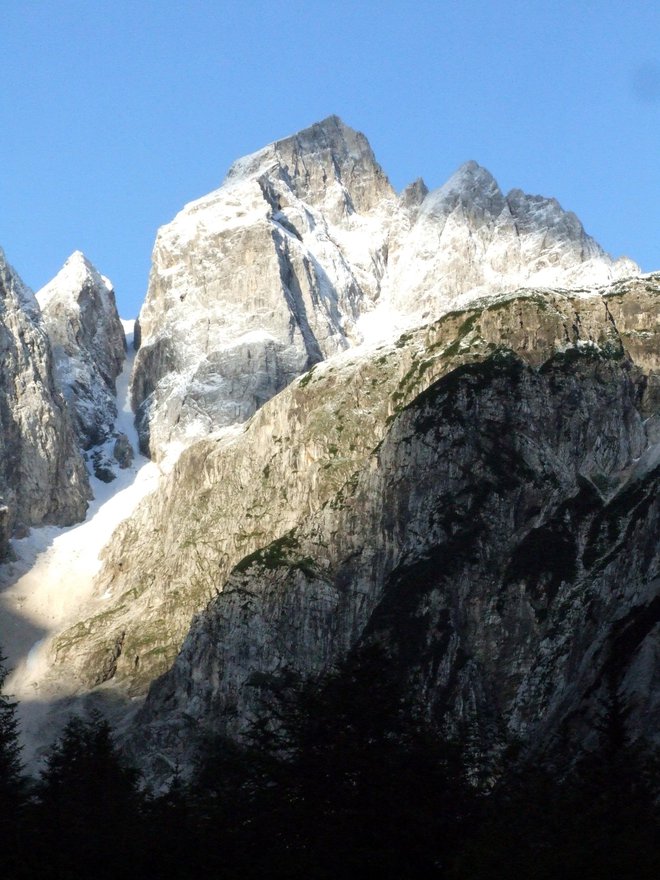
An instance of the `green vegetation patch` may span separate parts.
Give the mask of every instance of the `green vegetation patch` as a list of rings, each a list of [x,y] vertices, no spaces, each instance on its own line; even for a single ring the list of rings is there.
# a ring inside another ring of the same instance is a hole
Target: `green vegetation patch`
[[[310,557],[302,557],[295,552],[299,547],[299,543],[292,530],[266,546],[255,551],[242,559],[234,568],[234,573],[243,573],[247,571],[253,566],[258,566],[267,570],[274,570],[280,568],[296,569],[302,571],[307,577],[312,578],[318,576],[318,568],[314,560]]]

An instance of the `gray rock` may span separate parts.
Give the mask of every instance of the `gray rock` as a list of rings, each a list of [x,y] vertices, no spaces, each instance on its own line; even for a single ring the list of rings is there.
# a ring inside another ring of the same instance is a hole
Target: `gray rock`
[[[8,263],[0,250],[0,355],[2,362],[0,381],[0,496],[9,512],[5,526],[10,533],[18,520],[30,525],[46,523],[70,524],[84,518],[90,493],[84,464],[78,450],[70,415],[55,383],[51,350],[35,298]]]
[[[293,672],[305,677],[329,670],[356,645],[376,641],[385,645],[408,678],[410,694],[422,703],[435,723],[449,732],[470,731],[486,758],[514,739],[546,754],[560,734],[577,749],[587,747],[597,734],[602,702],[613,682],[625,702],[630,737],[648,741],[658,737],[660,718],[657,682],[659,477],[657,457],[635,467],[651,451],[638,403],[644,376],[618,353],[588,346],[566,349],[534,369],[511,352],[497,351],[481,362],[457,368],[424,391],[394,419],[384,439],[355,478],[331,502],[291,532],[249,556],[235,567],[223,589],[196,619],[172,670],[153,685],[133,735],[132,746],[155,769],[164,756],[188,764],[199,735],[216,732],[240,737],[248,721],[263,712],[258,682]]]
[[[113,455],[120,468],[125,469],[132,465],[134,458],[134,451],[127,435],[123,433],[119,433],[113,447]]]
[[[107,484],[113,482],[117,476],[114,469],[115,463],[102,449],[95,449],[88,454],[89,459],[93,475],[99,480]]]
[[[349,353],[321,364],[264,405],[238,436],[200,441],[184,452],[170,475],[115,533],[96,585],[97,594],[113,593],[101,614],[64,633],[56,643],[55,668],[75,675],[81,688],[91,686],[122,632],[122,656],[113,659],[113,685],[134,695],[143,694],[152,680],[166,671],[183,643],[190,621],[222,587],[233,566],[329,504],[343,486],[354,480],[386,433],[389,419],[435,381],[463,365],[482,360],[497,346],[512,349],[535,369],[568,345],[602,350],[617,358],[629,354],[647,374],[643,388],[650,388],[659,345],[658,278],[621,283],[589,298],[548,291],[524,291],[456,312],[368,353]],[[653,402],[644,391],[638,404],[651,438]]]
[[[117,312],[113,290],[109,281],[101,276],[81,252],[75,252],[67,261],[58,275],[36,294],[54,353],[57,379],[60,388],[75,415],[76,429],[81,447],[86,450],[101,444],[110,437],[117,416],[115,380],[121,371],[125,356],[126,344],[122,325]]]
[[[422,178],[418,178],[406,187],[401,193],[400,198],[403,205],[414,215],[423,202],[429,192],[428,188]]]
[[[466,163],[443,187],[430,193],[419,179],[397,199],[364,136],[332,117],[234,163],[220,189],[188,205],[157,235],[147,298],[140,314],[141,343],[135,366],[132,392],[142,451],[157,459],[219,429],[246,421],[262,404],[314,364],[373,337],[392,338],[406,326],[432,320],[483,295],[525,287],[593,287],[639,271],[631,261],[614,261],[587,235],[574,214],[563,211],[556,201],[512,191],[505,197],[491,174],[474,162]]]
[[[214,430],[248,419],[260,405],[317,362],[361,339],[355,322],[377,296],[386,232],[384,205],[397,201],[364,136],[332,117],[292,137],[277,142],[233,165],[221,189],[185,207],[172,223],[158,231],[147,298],[140,314],[141,344],[134,369],[133,400],[143,450],[160,459],[170,442],[187,443]]]
[[[11,511],[7,505],[0,503],[0,562],[8,556],[10,547],[9,542],[11,537],[10,522]]]

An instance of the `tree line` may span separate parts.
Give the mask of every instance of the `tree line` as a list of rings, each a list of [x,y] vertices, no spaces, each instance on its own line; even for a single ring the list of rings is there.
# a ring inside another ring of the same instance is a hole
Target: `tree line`
[[[642,880],[660,877],[657,759],[626,742],[624,713],[615,696],[604,710],[598,746],[561,775],[509,755],[486,784],[475,779],[474,763],[465,744],[441,737],[407,697],[406,682],[381,648],[367,648],[353,654],[338,670],[305,684],[282,678],[268,690],[268,711],[240,743],[219,737],[204,743],[191,776],[176,775],[166,792],[151,793],[115,747],[110,726],[100,714],[72,718],[44,760],[39,779],[28,779],[22,769],[15,701],[0,695],[0,876],[6,880],[103,880],[113,878],[264,878],[444,878],[451,880],[577,878]],[[0,694],[7,673],[0,663]]]

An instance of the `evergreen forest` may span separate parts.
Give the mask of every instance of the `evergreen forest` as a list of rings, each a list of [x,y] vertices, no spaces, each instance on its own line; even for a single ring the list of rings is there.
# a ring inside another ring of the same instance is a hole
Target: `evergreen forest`
[[[526,759],[523,748],[508,748],[485,769],[473,736],[443,737],[406,698],[406,686],[382,648],[356,651],[339,669],[314,681],[279,680],[265,690],[266,711],[240,742],[215,737],[206,741],[192,773],[175,772],[166,790],[153,791],[123,760],[108,723],[100,713],[72,717],[43,761],[38,778],[28,778],[22,765],[15,702],[7,695],[0,697],[0,876],[5,880],[103,880],[119,877],[187,880],[213,878],[384,878],[448,878],[454,880],[581,878],[585,880],[656,880],[660,875],[660,828],[658,810],[658,760],[651,750],[626,742],[624,710],[614,695],[603,709],[597,748],[560,766]],[[1,665],[0,693],[7,674]]]

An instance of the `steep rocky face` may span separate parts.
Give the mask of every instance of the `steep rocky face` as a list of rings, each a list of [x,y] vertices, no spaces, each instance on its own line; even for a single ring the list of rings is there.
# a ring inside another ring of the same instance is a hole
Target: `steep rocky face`
[[[649,422],[639,410],[647,379],[615,345],[571,345],[534,368],[508,349],[498,349],[478,363],[463,364],[436,382],[396,415],[383,440],[356,475],[328,504],[293,530],[236,565],[223,590],[196,619],[173,669],[153,686],[131,744],[140,753],[147,742],[152,772],[189,757],[199,731],[238,734],[260,710],[260,690],[293,671],[305,677],[328,669],[356,645],[373,639],[385,643],[409,676],[411,690],[439,726],[470,731],[485,753],[516,736],[532,748],[547,750],[556,736],[583,744],[593,735],[604,701],[614,690],[624,700],[633,737],[657,737],[660,722],[658,647],[660,612],[658,605],[658,445],[650,440]]]
[[[50,348],[35,298],[8,264],[0,250],[0,354],[2,358],[0,381],[0,481],[1,532],[0,554],[6,550],[6,540],[18,523],[33,525],[44,523],[70,524],[83,518],[90,495],[84,464],[77,449],[74,431],[67,408],[56,387]]]
[[[74,252],[54,279],[36,294],[53,352],[57,382],[74,415],[78,439],[82,448],[87,450],[106,441],[111,434],[117,416],[115,381],[122,369],[126,347],[124,332],[117,312],[112,284],[99,273],[81,252]]]
[[[485,293],[524,287],[560,286],[572,289],[606,284],[624,276],[637,274],[638,268],[629,259],[612,260],[585,231],[575,215],[562,209],[556,200],[527,194],[515,189],[505,196],[490,173],[472,161],[462,166],[445,185],[424,196],[410,230],[400,232],[390,243],[390,258],[383,288],[383,300],[405,315],[430,317]]]
[[[269,399],[314,364],[366,339],[391,338],[408,325],[431,320],[487,292],[542,285],[572,288],[602,284],[639,271],[630,261],[613,261],[555,201],[513,191],[505,197],[490,174],[473,162],[465,164],[444,187],[429,193],[420,179],[397,198],[364,137],[332,117],[292,137],[279,141],[233,165],[220,189],[189,205],[157,235],[148,294],[140,316],[142,343],[134,372],[133,395],[143,449],[159,460],[172,444],[179,448],[218,429],[244,421]]]
[[[313,364],[359,340],[355,321],[377,294],[385,243],[383,204],[397,201],[365,138],[333,117],[299,134],[276,143],[232,166],[221,189],[187,206],[171,224],[158,232],[147,299],[140,315],[142,345],[136,360],[133,391],[143,445],[157,458],[172,439],[185,443],[214,429],[246,420],[255,410]]]
[[[169,668],[188,631],[190,618],[221,590],[230,571],[243,558],[280,537],[323,506],[360,472],[373,449],[383,440],[390,420],[434,381],[464,364],[482,360],[499,347],[513,350],[534,369],[567,346],[592,345],[618,356],[623,350],[645,373],[637,406],[644,419],[657,411],[658,277],[621,282],[591,296],[572,296],[562,292],[526,291],[485,300],[375,349],[348,351],[320,365],[264,406],[240,433],[198,442],[185,451],[165,482],[112,537],[95,590],[107,598],[104,613],[82,621],[55,641],[54,675],[74,674],[79,687],[88,688],[105,682],[136,695],[144,692],[152,680]]]

